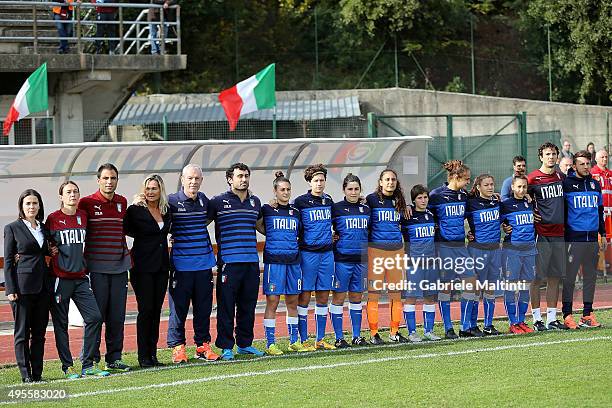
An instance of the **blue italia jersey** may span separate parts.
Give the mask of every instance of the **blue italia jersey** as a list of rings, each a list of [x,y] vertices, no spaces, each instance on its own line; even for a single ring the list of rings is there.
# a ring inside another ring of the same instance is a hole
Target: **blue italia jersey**
[[[218,250],[218,264],[236,263],[259,262],[255,224],[260,217],[261,207],[260,199],[251,194],[242,202],[234,192],[229,191],[212,198],[210,204],[209,218],[215,221],[215,234]]]
[[[465,239],[465,233],[464,222],[467,198],[467,193],[463,190],[457,191],[450,189],[446,184],[435,189],[430,192],[429,207],[430,211],[434,214],[438,227],[437,240],[441,242],[453,243],[457,245],[464,245]]]
[[[412,210],[412,215],[402,226],[402,231],[407,248],[407,252],[413,257],[428,256],[435,256],[435,227],[434,216],[429,210],[421,211],[417,211],[413,205]]]
[[[334,231],[338,234],[339,238],[334,244],[334,257],[335,261],[347,263],[362,263],[365,259],[367,252],[367,247],[369,231],[370,211],[369,206],[359,203],[349,203],[346,198],[341,201],[334,204],[332,208],[332,219]]]
[[[301,227],[300,215],[299,210],[289,205],[278,205],[276,209],[265,203],[262,208],[262,213],[266,234],[266,238],[263,256],[264,263],[269,264],[300,264],[298,238],[300,233]]]
[[[603,202],[600,183],[589,174],[587,177],[582,178],[571,172],[563,182],[563,189],[566,202],[565,236],[568,241],[576,242],[597,241],[599,232],[605,237],[605,226],[603,216]]]
[[[499,248],[501,238],[500,205],[499,201],[492,199],[485,199],[481,197],[472,197],[468,199],[466,206],[466,216],[471,230],[474,236],[474,241],[470,242],[469,245],[477,248],[488,249],[492,249]]]
[[[207,228],[209,205],[209,201],[204,193],[199,192],[194,199],[187,197],[182,190],[168,196],[169,209],[172,219],[170,232],[173,239],[171,257],[174,268],[178,271],[198,271],[210,269],[215,266],[216,262]]]
[[[300,249],[315,252],[326,252],[332,250],[332,221],[331,210],[333,203],[332,199],[329,195],[325,194],[321,197],[312,195],[310,190],[305,194],[300,196],[295,199],[293,206],[298,209],[300,213],[303,231],[300,243]]]
[[[514,249],[524,251],[535,251],[535,232],[533,212],[533,208],[532,204],[528,202],[526,198],[519,200],[513,197],[501,202],[500,209],[500,213],[501,221],[512,227],[512,232],[504,237],[504,248]]]
[[[379,248],[392,249],[399,249],[403,247],[403,239],[401,229],[401,224],[406,220],[395,208],[395,200],[384,196],[380,198],[377,193],[371,193],[366,198],[367,203],[371,210],[370,229],[370,233],[369,240],[372,245]]]

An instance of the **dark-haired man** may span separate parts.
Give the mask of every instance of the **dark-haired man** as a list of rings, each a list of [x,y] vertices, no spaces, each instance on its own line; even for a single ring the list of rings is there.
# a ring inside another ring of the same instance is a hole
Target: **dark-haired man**
[[[509,177],[504,180],[502,185],[500,194],[501,196],[501,200],[509,199],[512,195],[512,189],[511,189],[513,177],[525,175],[526,171],[526,159],[522,156],[518,155],[513,158],[513,175]]]

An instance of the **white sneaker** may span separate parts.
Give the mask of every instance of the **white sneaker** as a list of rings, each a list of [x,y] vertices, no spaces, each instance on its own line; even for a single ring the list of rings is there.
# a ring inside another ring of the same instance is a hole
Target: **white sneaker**
[[[442,339],[442,338],[436,335],[432,332],[425,332],[423,336],[424,339],[430,341],[438,341]]]
[[[414,333],[409,334],[408,339],[410,342],[415,343],[422,342],[422,338],[417,335],[416,332]]]

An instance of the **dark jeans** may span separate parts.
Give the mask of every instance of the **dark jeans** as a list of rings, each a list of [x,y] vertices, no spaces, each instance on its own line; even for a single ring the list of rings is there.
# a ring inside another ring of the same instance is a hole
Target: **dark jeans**
[[[57,28],[59,37],[73,37],[73,25],[71,20],[63,20],[60,15],[54,13],[55,24]],[[59,43],[59,53],[66,53],[69,48],[68,40],[64,39],[60,39]]]
[[[96,37],[117,38],[117,24],[109,24],[104,22],[112,22],[116,21],[116,12],[112,12],[110,13],[98,13],[97,16],[96,33]],[[96,49],[96,53],[101,53],[104,41],[104,39],[99,39],[95,41]],[[118,40],[108,40],[109,52],[113,52],[117,46]]]

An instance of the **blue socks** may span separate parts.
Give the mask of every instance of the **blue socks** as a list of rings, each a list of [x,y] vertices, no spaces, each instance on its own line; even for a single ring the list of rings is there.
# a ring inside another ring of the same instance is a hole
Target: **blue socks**
[[[446,293],[438,293],[438,301],[440,312],[444,324],[445,332],[453,328],[451,317],[450,306],[450,294]]]
[[[472,301],[471,325],[471,328],[475,328],[477,327],[478,317],[479,299],[478,295],[474,294],[473,296],[474,298]]]
[[[518,300],[518,323],[524,322],[525,320],[526,313],[528,309],[530,297],[529,292],[529,290],[521,290],[519,291]]]
[[[349,312],[351,320],[353,338],[360,337],[362,320],[362,303],[360,302],[355,303],[351,302],[349,304]]]
[[[409,334],[416,333],[416,305],[410,304],[403,304],[403,312],[406,323],[406,326]]]
[[[308,305],[303,305],[305,306],[297,305],[298,317],[298,329],[301,342],[307,341],[308,337]]]
[[[489,327],[493,325],[493,321],[495,306],[495,296],[492,294],[484,294],[483,298],[484,320],[484,326]]]
[[[286,316],[286,321],[289,335],[290,343],[291,344],[292,344],[298,341],[298,324],[299,320],[297,316],[292,317],[290,316]]]
[[[270,345],[275,343],[275,332],[276,320],[274,319],[264,319],[264,325],[266,338],[267,342],[267,346],[265,347],[269,347]]]
[[[337,305],[332,303],[330,306],[330,313],[332,321],[332,325],[334,330],[336,340],[343,339],[344,335],[343,334],[343,305]],[[317,321],[317,327],[318,325],[318,319]],[[323,327],[323,332],[325,330]],[[317,336],[318,339],[318,333]]]
[[[323,304],[316,304],[315,308],[316,330],[316,342],[320,341],[324,338],[327,320],[328,306]]]
[[[461,299],[461,331],[468,331],[471,327],[471,321],[473,305],[473,294],[469,293],[463,293]]]
[[[504,295],[505,299],[505,306],[507,314],[509,319],[510,325],[513,325],[518,323],[517,303],[515,293],[514,291],[505,291]]]
[[[425,333],[429,333],[433,331],[434,324],[435,318],[435,305],[431,304],[424,304],[423,307],[424,331]]]

